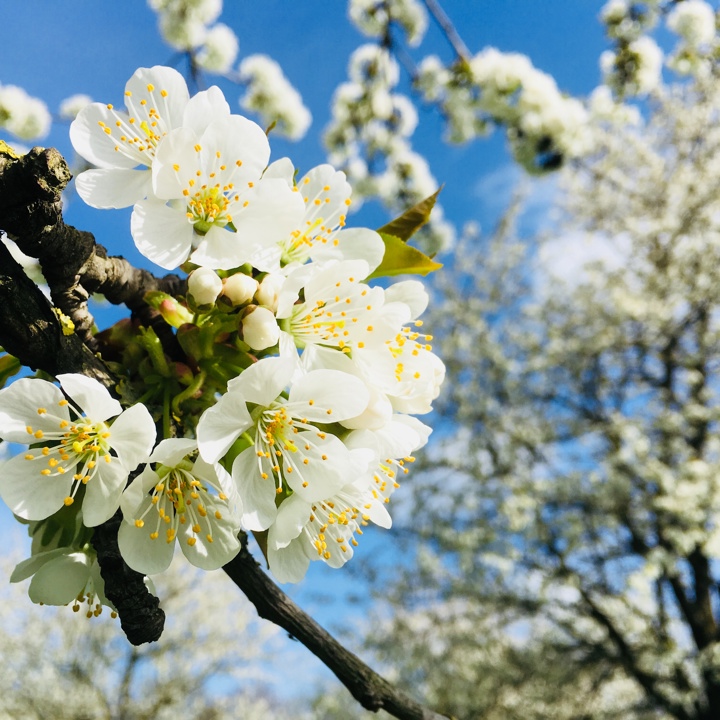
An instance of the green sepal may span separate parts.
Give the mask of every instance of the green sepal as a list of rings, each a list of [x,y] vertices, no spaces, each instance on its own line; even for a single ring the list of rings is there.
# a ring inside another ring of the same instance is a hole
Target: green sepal
[[[429,221],[431,213],[442,187],[442,185],[436,192],[405,211],[401,215],[382,227],[378,229],[378,233],[393,236],[403,241],[407,241],[425,224]]]
[[[402,239],[394,235],[379,232],[385,246],[385,252],[381,263],[367,279],[407,274],[426,275],[442,267],[442,264],[436,262],[416,248],[408,244]]]
[[[22,366],[21,362],[15,357],[9,354],[4,354],[0,359],[0,388],[4,387],[10,377],[11,377],[19,372]]]

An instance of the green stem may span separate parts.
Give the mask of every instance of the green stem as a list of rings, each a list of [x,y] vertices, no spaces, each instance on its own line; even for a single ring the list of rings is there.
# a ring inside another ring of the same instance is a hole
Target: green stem
[[[194,378],[190,385],[184,390],[176,395],[175,396],[172,401],[172,409],[174,413],[179,414],[180,412],[179,406],[186,400],[192,397],[195,393],[201,389],[207,376],[205,372],[201,370]]]
[[[163,438],[168,438],[172,437],[171,430],[170,403],[170,390],[167,386],[164,391],[163,402],[163,412],[162,416],[163,430]]]

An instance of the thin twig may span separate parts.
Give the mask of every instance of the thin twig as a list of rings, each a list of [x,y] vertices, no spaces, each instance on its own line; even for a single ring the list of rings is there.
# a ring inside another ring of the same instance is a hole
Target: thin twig
[[[446,38],[453,48],[459,59],[466,63],[470,62],[471,54],[452,22],[439,3],[435,0],[423,0],[433,18],[444,33]]]
[[[447,720],[447,716],[441,715],[421,705],[394,687],[348,650],[300,608],[268,577],[247,549],[247,537],[243,534],[241,538],[243,542],[241,552],[223,568],[228,575],[255,606],[260,616],[283,628],[315,655],[331,670],[364,708],[374,712],[382,709],[399,720]]]

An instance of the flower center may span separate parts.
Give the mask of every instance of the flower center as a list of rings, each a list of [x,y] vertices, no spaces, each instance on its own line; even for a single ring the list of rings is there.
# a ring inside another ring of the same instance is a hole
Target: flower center
[[[150,504],[135,522],[136,527],[141,528],[145,526],[146,517],[154,507],[157,514],[156,521],[150,533],[151,540],[159,539],[161,527],[165,529],[165,539],[168,544],[174,542],[180,527],[189,525],[191,532],[186,540],[188,545],[194,546],[200,534],[204,535],[204,540],[209,543],[213,542],[212,522],[208,515],[208,488],[188,471],[191,465],[188,460],[187,467],[179,466],[171,468],[160,465],[157,471],[160,480],[152,490]],[[217,520],[222,520],[223,514],[217,510],[210,514]],[[227,496],[219,492],[218,499],[226,502]]]
[[[204,236],[212,226],[223,228],[232,223],[232,218],[228,211],[230,200],[218,185],[210,188],[205,186],[188,196],[188,201],[186,215],[197,233]]]
[[[70,493],[64,500],[65,505],[71,505],[80,486],[88,483],[98,471],[98,462],[101,460],[107,463],[113,462],[108,441],[110,433],[107,425],[103,422],[94,423],[87,418],[81,417],[74,424],[67,420],[58,418],[58,431],[35,430],[29,424],[26,428],[27,433],[35,439],[49,441],[54,444],[29,450],[25,457],[27,461],[45,460],[47,465],[38,472],[44,476],[57,476],[72,472],[73,479]],[[38,408],[37,413],[42,416],[47,414],[47,408]],[[66,405],[67,401],[63,400],[58,404]]]

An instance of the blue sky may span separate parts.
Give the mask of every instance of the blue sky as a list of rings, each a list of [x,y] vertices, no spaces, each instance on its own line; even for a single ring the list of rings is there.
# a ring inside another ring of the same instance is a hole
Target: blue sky
[[[63,99],[75,93],[87,93],[95,100],[120,104],[125,83],[137,67],[167,63],[174,55],[156,30],[156,17],[143,0],[126,0],[123,4],[106,0],[26,0],[7,4],[2,14],[3,40],[0,44],[0,84],[16,84],[46,101],[54,113]],[[267,53],[279,62],[313,114],[314,122],[306,138],[297,144],[271,138],[274,159],[288,154],[302,171],[326,160],[320,136],[329,119],[330,98],[335,87],[346,78],[347,58],[353,49],[367,40],[348,23],[344,0],[267,0],[255,3],[226,0],[221,20],[235,29],[240,41],[240,57],[258,52]],[[605,45],[597,16],[603,3],[587,0],[447,0],[442,4],[473,54],[487,46],[527,54],[538,68],[553,75],[560,89],[579,96],[589,93],[599,81],[598,58]],[[470,219],[489,227],[502,209],[519,172],[512,170],[502,133],[458,148],[442,143],[442,122],[432,110],[420,108],[420,123],[414,137],[415,148],[427,156],[437,181],[445,184],[442,200],[447,218],[459,227]],[[125,254],[131,261],[146,265],[133,248],[129,230],[129,211],[99,211],[84,207],[77,198],[68,205],[67,221],[93,233],[113,254]],[[340,572],[315,563],[307,581],[292,593],[305,601],[320,619],[338,623],[343,614],[344,594],[353,589]],[[409,51],[417,61],[430,52],[450,60],[452,52],[433,24],[422,47]],[[70,154],[67,126],[58,122],[44,143]],[[358,548],[359,562],[367,561],[384,542],[383,531],[369,531],[375,538]],[[355,224],[385,221],[379,210],[369,207],[351,220]],[[210,84],[219,83],[236,112],[241,89],[210,77]],[[13,522],[4,511],[0,515],[1,523]],[[331,597],[338,597],[333,606],[326,603]]]

